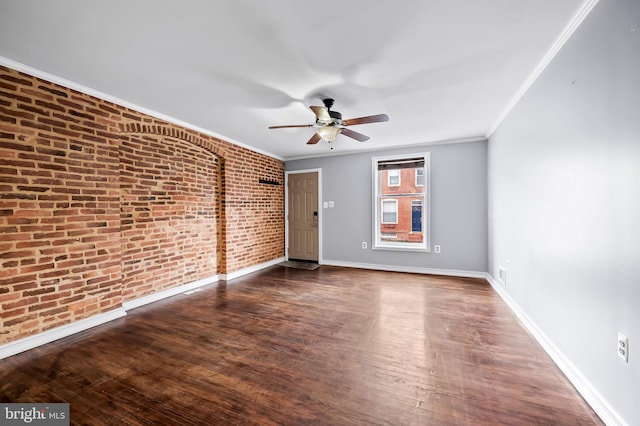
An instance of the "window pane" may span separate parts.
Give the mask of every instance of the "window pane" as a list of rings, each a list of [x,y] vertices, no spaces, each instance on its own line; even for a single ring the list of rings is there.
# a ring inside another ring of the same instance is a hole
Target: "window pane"
[[[400,170],[395,169],[395,170],[392,169],[387,171],[388,175],[388,186],[399,186],[400,184]]]
[[[383,200],[382,205],[382,223],[397,223],[397,200]]]
[[[415,154],[407,156],[380,157],[372,159],[374,181],[375,219],[373,248],[384,248],[399,250],[428,251],[427,228],[428,222],[428,183],[429,153],[425,154]]]
[[[392,232],[396,235],[394,240],[398,242],[423,244],[424,240],[422,232],[422,201],[424,194],[424,187],[416,184],[416,176],[424,175],[424,167],[404,167],[400,169],[387,169],[378,172],[388,177],[385,179],[381,179],[379,193],[381,200],[381,214],[379,230],[380,240],[388,239],[381,236]]]

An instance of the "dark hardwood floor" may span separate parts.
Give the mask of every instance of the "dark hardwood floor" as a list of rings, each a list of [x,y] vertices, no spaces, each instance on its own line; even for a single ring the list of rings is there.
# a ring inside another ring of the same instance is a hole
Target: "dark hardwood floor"
[[[331,425],[588,425],[603,424],[485,281],[321,266],[315,272],[274,266],[264,271],[208,287],[191,295],[181,295],[136,309],[123,318],[36,349],[0,361],[0,400],[4,402],[70,402],[72,424],[183,425],[237,424],[284,425],[314,424]]]

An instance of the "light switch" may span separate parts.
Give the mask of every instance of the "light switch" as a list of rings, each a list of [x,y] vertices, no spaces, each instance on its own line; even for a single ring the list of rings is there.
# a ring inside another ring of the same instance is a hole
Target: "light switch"
[[[326,201],[324,202],[323,203],[323,208],[326,208],[324,209],[328,208],[328,202]]]
[[[329,208],[334,208],[335,204],[334,205],[334,201],[330,201],[328,202]]]

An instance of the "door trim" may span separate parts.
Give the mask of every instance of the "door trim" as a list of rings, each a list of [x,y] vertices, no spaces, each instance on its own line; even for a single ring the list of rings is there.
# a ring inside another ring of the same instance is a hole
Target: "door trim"
[[[289,246],[289,224],[288,217],[289,211],[288,207],[289,189],[288,187],[289,175],[293,174],[312,173],[317,173],[318,179],[318,256],[318,265],[323,263],[322,249],[323,231],[322,233],[323,225],[323,216],[322,193],[322,168],[315,168],[311,169],[285,171],[285,248],[285,259],[288,260],[289,258],[288,250]]]

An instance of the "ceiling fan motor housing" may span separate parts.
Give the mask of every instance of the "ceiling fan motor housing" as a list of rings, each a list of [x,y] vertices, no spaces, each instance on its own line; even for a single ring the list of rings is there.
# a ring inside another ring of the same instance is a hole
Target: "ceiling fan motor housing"
[[[341,113],[336,111],[332,111],[331,108],[332,107],[334,103],[334,99],[330,98],[326,98],[322,100],[324,104],[330,117],[331,117],[332,121],[331,123],[327,123],[324,125],[331,125],[340,124],[342,119],[342,117]]]
[[[331,109],[334,103],[334,99],[330,98],[326,98],[322,100],[324,104],[327,109]]]

